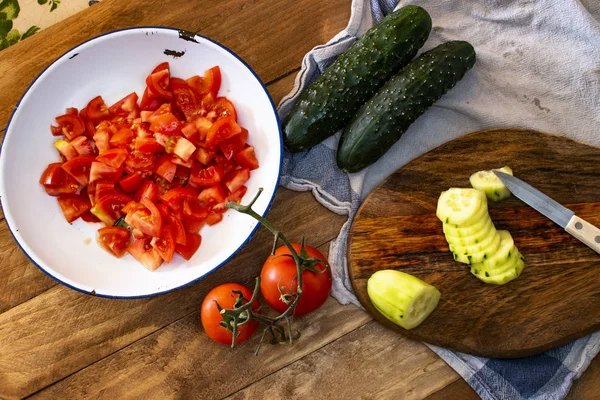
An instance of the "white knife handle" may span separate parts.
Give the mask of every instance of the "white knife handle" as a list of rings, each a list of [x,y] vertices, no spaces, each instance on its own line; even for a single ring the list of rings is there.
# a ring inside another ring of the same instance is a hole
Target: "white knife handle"
[[[596,227],[588,222],[574,215],[570,220],[565,229],[566,231],[591,248],[596,252],[600,253],[600,229]]]

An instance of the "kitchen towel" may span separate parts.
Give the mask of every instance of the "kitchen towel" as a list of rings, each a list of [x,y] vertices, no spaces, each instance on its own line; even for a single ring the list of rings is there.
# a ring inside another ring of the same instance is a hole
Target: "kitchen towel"
[[[445,41],[459,39],[472,43],[477,53],[477,63],[455,87],[417,120],[383,158],[363,171],[353,174],[343,173],[336,168],[335,154],[339,133],[306,152],[284,155],[280,185],[293,190],[311,190],[317,200],[333,212],[349,216],[337,239],[331,245],[329,256],[334,278],[332,293],[339,302],[360,305],[353,293],[346,270],[346,240],[353,217],[361,202],[383,179],[408,162],[441,144],[471,132],[493,127],[521,127],[556,133],[593,145],[600,145],[600,3],[593,0],[479,0],[409,0],[353,0],[351,18],[347,27],[326,44],[316,47],[305,56],[293,89],[280,103],[278,110],[283,122],[301,92],[332,62],[369,28],[397,7],[413,4],[423,7],[432,17],[433,29],[421,53]],[[483,399],[562,399],[600,349],[600,331],[562,347],[537,356],[511,360],[487,359],[454,352],[434,346],[429,346],[461,375]]]

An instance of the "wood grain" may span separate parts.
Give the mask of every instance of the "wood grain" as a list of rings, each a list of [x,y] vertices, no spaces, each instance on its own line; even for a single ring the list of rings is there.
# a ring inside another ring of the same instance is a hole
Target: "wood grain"
[[[382,323],[412,338],[471,354],[495,357],[521,357],[539,353],[566,343],[600,328],[600,257],[593,251],[514,197],[500,203],[490,205],[490,215],[498,229],[508,229],[526,260],[526,267],[520,278],[503,286],[487,285],[475,278],[464,265],[454,261],[445,241],[439,220],[434,216],[439,192],[451,187],[469,187],[468,177],[475,171],[509,165],[517,175],[572,209],[583,218],[596,225],[600,225],[600,149],[577,143],[568,139],[531,131],[499,129],[471,134],[446,144],[406,165],[389,178],[365,200],[355,219],[350,233],[349,264],[354,287],[361,302]],[[386,268],[399,269],[419,277],[437,287],[442,292],[442,299],[433,314],[418,328],[407,331],[391,323],[373,308],[366,292],[366,281],[374,271]]]
[[[386,329],[376,322],[371,322],[351,332],[281,370],[236,393],[228,398],[233,400],[252,399],[300,399],[314,397],[318,392],[318,398],[343,399],[368,398],[387,399],[421,399],[434,392],[459,379],[458,375],[434,353],[424,345],[413,341]]]

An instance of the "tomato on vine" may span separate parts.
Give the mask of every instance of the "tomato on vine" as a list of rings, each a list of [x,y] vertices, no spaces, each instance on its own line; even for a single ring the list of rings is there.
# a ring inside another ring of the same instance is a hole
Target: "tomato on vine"
[[[267,259],[262,268],[260,288],[263,296],[270,307],[279,312],[285,312],[289,306],[282,300],[282,296],[290,302],[297,291],[298,284],[297,279],[297,266],[288,247],[284,245],[280,247]],[[319,259],[324,261],[315,264],[312,268],[304,269],[302,273],[302,295],[295,308],[293,315],[302,316],[319,308],[328,298],[332,285],[331,274],[325,257],[313,247],[305,245],[305,252],[303,256],[301,244],[296,243],[291,245],[301,257],[306,258]]]

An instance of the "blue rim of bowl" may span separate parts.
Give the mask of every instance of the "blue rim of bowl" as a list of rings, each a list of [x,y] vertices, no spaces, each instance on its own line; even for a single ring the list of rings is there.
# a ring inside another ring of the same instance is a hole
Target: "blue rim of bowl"
[[[53,61],[41,71],[29,85],[16,104],[11,114],[5,129],[5,133],[0,144],[0,158],[2,154],[3,144],[9,130],[11,121],[21,102],[33,85],[46,71],[50,67],[77,48],[87,43],[102,37],[116,33],[126,31],[156,29],[172,31],[191,35],[191,37],[198,37],[208,41],[225,50],[243,64],[252,74],[261,86],[270,102],[276,119],[279,134],[280,150],[280,155],[277,179],[273,193],[262,216],[264,217],[269,211],[271,207],[275,196],[277,192],[281,175],[281,166],[284,152],[283,145],[281,124],[276,107],[266,87],[262,81],[252,68],[240,57],[234,52],[222,44],[202,35],[171,27],[163,26],[137,26],[135,27],[125,28],[103,33],[78,44],[62,54]],[[157,296],[187,287],[205,278],[223,266],[241,250],[253,236],[261,224],[257,220],[255,227],[241,245],[227,258],[219,264],[199,277],[179,286],[164,291],[160,291],[148,294],[129,296],[120,296],[96,293],[94,289],[92,292],[74,286],[65,282],[53,275],[33,260],[29,254],[25,251],[16,237],[6,218],[5,221],[13,238],[23,253],[27,256],[30,261],[44,273],[63,285],[82,293],[98,297],[117,299],[137,299]],[[0,208],[4,208],[0,201]]]

